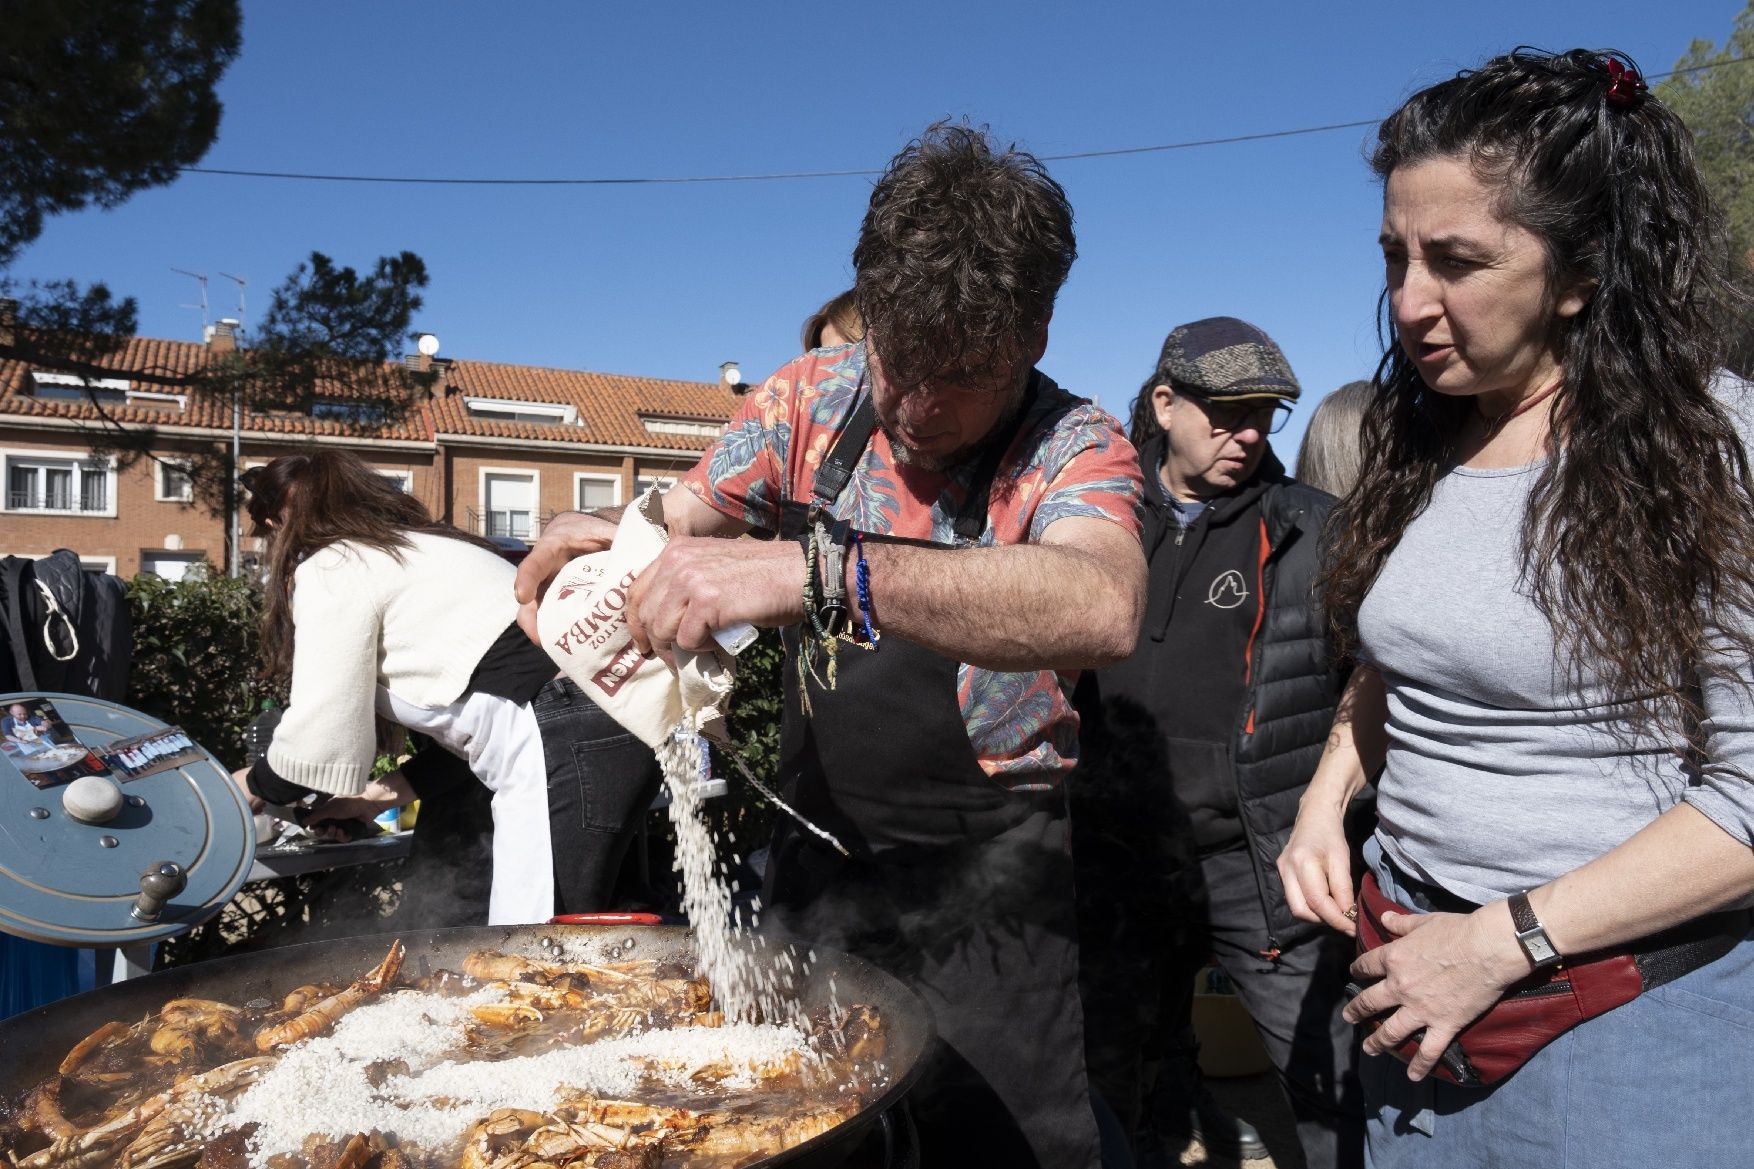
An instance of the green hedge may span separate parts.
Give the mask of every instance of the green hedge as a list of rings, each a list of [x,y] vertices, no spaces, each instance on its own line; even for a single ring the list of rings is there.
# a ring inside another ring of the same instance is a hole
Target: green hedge
[[[133,623],[133,657],[127,705],[182,728],[230,769],[245,763],[244,735],[251,719],[268,704],[283,698],[259,679],[262,593],[252,582],[218,576],[174,582],[143,573],[128,583],[128,595]]]

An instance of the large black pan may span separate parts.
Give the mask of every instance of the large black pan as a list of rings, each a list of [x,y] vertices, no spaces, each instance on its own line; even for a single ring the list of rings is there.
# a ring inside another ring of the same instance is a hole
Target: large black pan
[[[0,1099],[12,1101],[56,1070],[61,1059],[80,1040],[110,1020],[136,1021],[175,997],[200,997],[240,1004],[256,999],[279,1000],[287,991],[307,983],[348,981],[380,963],[394,935],[380,934],[286,947],[171,969],[56,1002],[0,1022]],[[800,998],[810,1010],[827,1005],[832,977],[835,995],[843,1006],[865,1003],[879,1010],[888,1034],[886,1061],[892,1081],[847,1124],[758,1163],[762,1166],[829,1166],[843,1162],[882,1113],[902,1098],[919,1073],[934,1030],[924,1003],[897,980],[856,957],[818,948],[818,959],[801,985]],[[554,957],[541,943],[548,938],[570,960],[601,961],[607,948],[632,939],[635,947],[623,957],[691,961],[691,934],[682,927],[631,925],[541,925],[450,929],[399,935],[408,949],[401,972],[405,981],[436,969],[460,970],[466,954],[483,947],[535,958]]]

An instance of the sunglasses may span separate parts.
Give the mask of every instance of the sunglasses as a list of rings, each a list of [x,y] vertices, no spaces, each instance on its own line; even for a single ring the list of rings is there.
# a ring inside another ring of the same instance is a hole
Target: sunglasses
[[[1192,394],[1186,394],[1204,411],[1213,431],[1233,434],[1251,428],[1267,435],[1278,433],[1289,419],[1292,411],[1292,404],[1282,399],[1264,401],[1218,402]]]

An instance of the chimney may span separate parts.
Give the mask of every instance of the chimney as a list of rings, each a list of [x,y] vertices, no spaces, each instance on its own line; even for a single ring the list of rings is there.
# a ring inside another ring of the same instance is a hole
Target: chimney
[[[236,332],[240,321],[230,318],[223,318],[214,324],[207,326],[205,330],[204,341],[209,352],[216,354],[235,352],[237,346]]]
[[[431,397],[442,398],[445,394],[445,382],[449,361],[435,359],[440,347],[438,336],[423,331],[415,335],[416,351],[406,355],[403,360],[406,368],[421,375],[436,370],[436,375],[429,389]]]
[[[719,384],[738,396],[747,393],[749,388],[744,382],[737,361],[728,361],[721,364],[719,368],[720,373]]]

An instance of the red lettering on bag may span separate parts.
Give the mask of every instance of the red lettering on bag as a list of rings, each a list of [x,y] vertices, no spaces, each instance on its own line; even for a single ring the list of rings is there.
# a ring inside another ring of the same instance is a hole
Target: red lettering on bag
[[[621,685],[638,670],[644,659],[637,647],[630,643],[612,659],[608,665],[593,676],[593,682],[607,695],[613,697],[618,691]]]

